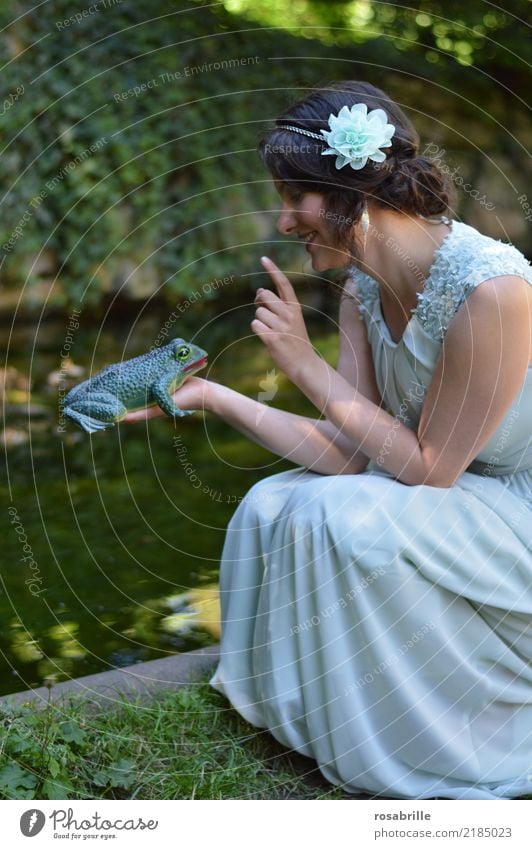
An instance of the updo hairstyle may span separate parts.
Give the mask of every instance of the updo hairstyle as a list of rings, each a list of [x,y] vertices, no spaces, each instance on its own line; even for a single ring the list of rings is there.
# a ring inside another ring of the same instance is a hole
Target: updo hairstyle
[[[380,89],[369,83],[357,81],[340,81],[317,89],[278,116],[273,127],[261,137],[258,146],[259,156],[272,176],[289,195],[294,191],[317,192],[324,195],[324,227],[330,234],[332,243],[342,250],[348,250],[355,261],[358,257],[353,228],[359,221],[367,199],[391,210],[430,217],[447,213],[454,199],[454,187],[451,179],[434,159],[419,154],[419,136],[412,123],[396,103]],[[395,126],[391,147],[381,148],[387,158],[382,164],[369,160],[361,170],[355,170],[348,165],[340,169],[335,168],[336,156],[323,156],[327,143],[277,126],[286,123],[317,134],[322,129],[329,130],[328,120],[331,113],[336,115],[345,104],[349,107],[364,102],[369,110],[384,108],[389,122]]]

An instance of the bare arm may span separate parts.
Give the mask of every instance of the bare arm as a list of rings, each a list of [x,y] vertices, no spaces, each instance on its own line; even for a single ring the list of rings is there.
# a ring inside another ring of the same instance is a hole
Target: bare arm
[[[259,308],[252,328],[263,340],[274,360],[324,416],[355,441],[391,475],[405,484],[450,487],[478,454],[502,421],[525,378],[530,359],[530,285],[518,275],[503,275],[483,281],[459,308],[448,327],[424,402],[417,434],[392,414],[380,408],[317,355],[308,338],[297,299],[290,281],[270,259],[262,258],[278,290],[278,296],[268,290],[258,290]]]
[[[410,485],[426,484],[446,488],[452,486],[478,454],[502,421],[525,378],[530,357],[529,283],[514,275],[485,281],[473,291],[454,317],[446,334],[423,406],[417,434],[385,411],[379,410],[358,392],[352,393],[352,387],[318,357],[304,362],[294,381],[319,410],[354,438],[358,438],[369,455],[382,463],[383,468],[403,483]],[[394,434],[390,448],[383,451],[392,430]]]
[[[364,471],[369,461],[368,456],[359,449],[359,443],[341,431],[330,420],[309,418],[270,407],[225,386],[192,376],[174,394],[175,403],[183,409],[204,409],[214,413],[248,438],[275,454],[321,474],[356,474]],[[358,315],[356,297],[342,297],[339,316],[340,346],[337,373],[378,406],[382,403],[376,384],[372,360],[365,327]],[[127,414],[124,421],[131,422],[163,415],[157,406]]]
[[[297,464],[322,474],[357,474],[366,467],[369,458],[358,451],[355,442],[343,434],[329,421],[312,419],[268,406],[222,385],[210,384],[206,408],[221,418],[245,436],[268,450]]]
[[[369,461],[368,456],[360,450],[360,444],[326,419],[319,420],[296,415],[267,406],[222,386],[211,385],[212,399],[209,406],[211,410],[244,435],[271,451],[311,470],[324,474],[356,474],[364,471]],[[341,300],[339,316],[339,358],[336,372],[368,399],[378,406],[383,404],[377,387],[372,357],[365,326],[358,314],[358,300],[356,296],[356,286],[349,285],[349,294],[344,294]]]
[[[248,438],[268,450],[297,464],[322,474],[357,474],[367,466],[368,458],[357,450],[356,444],[342,433],[330,422],[325,419],[319,420],[294,414],[268,406],[223,385],[192,376],[172,395],[176,405],[184,409],[201,409],[212,412]],[[128,423],[164,416],[163,412],[157,405],[128,413],[122,421]]]

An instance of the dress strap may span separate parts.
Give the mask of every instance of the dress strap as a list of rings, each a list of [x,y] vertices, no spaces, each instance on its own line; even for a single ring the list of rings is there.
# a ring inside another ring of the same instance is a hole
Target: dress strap
[[[417,216],[421,218],[429,223],[438,224],[443,224],[450,225],[452,222],[450,218],[444,215],[442,215],[436,218],[432,217],[428,217],[421,215]]]

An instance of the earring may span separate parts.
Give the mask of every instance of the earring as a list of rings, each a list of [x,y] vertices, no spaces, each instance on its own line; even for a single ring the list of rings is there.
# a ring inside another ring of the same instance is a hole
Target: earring
[[[366,206],[365,205],[360,220],[360,227],[364,237],[363,246],[364,252],[366,248],[367,237],[369,229],[370,223],[369,214]]]

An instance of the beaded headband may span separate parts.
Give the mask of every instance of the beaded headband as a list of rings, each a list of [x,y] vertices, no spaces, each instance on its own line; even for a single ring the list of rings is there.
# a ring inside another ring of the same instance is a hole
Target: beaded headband
[[[320,130],[319,134],[290,125],[278,125],[277,129],[287,129],[318,140],[329,145],[327,149],[322,151],[322,155],[336,155],[335,165],[338,170],[348,164],[356,171],[364,167],[369,159],[380,164],[386,160],[386,155],[380,148],[392,146],[391,139],[395,132],[395,126],[388,123],[388,116],[383,109],[374,109],[368,113],[366,104],[360,103],[351,107],[343,106],[337,116],[330,114],[328,121],[330,130]]]
[[[276,129],[288,129],[319,140],[324,143],[326,142],[323,136],[317,134],[291,125],[276,125]]]

